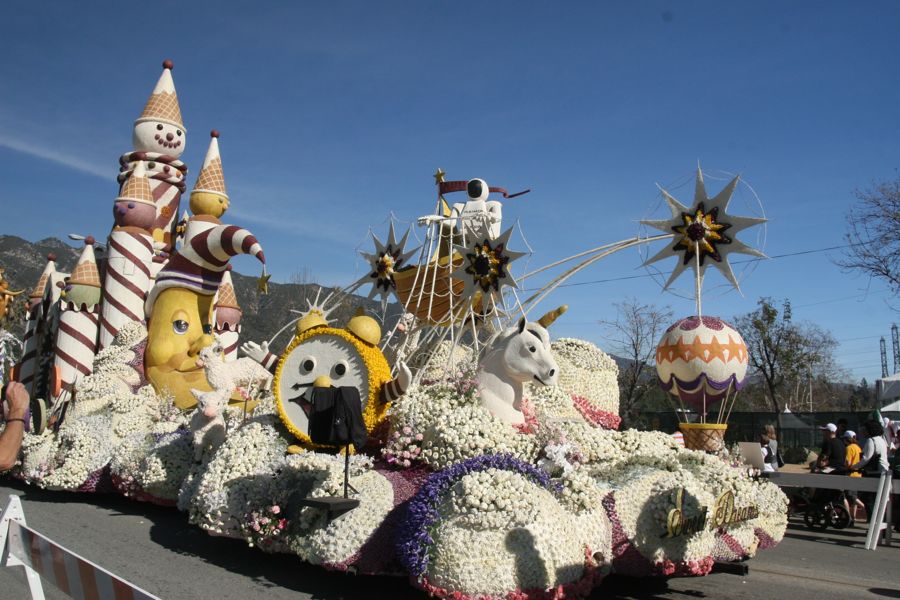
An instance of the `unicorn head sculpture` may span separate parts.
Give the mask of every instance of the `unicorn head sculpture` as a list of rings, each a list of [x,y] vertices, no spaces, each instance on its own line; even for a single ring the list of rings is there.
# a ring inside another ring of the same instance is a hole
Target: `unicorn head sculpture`
[[[479,361],[476,377],[482,405],[501,420],[514,424],[524,423],[525,418],[521,411],[524,385],[533,382],[549,386],[556,385],[559,368],[550,351],[550,341],[547,329],[554,320],[568,309],[565,305],[548,313],[536,322],[529,322],[523,317],[517,325],[502,332],[488,345]]]

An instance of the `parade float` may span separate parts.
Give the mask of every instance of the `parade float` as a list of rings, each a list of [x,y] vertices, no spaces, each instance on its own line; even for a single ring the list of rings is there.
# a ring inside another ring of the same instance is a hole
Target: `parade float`
[[[28,299],[23,356],[11,373],[32,393],[33,429],[25,438],[18,476],[29,484],[56,490],[112,492],[187,512],[190,522],[214,535],[244,539],[262,552],[290,553],[327,569],[408,576],[413,586],[444,598],[529,598],[586,596],[610,572],[641,576],[705,575],[717,561],[742,560],[781,541],[787,523],[786,499],[777,488],[713,453],[687,449],[662,432],[619,431],[617,367],[611,358],[588,340],[550,338],[554,321],[564,318],[566,307],[536,309],[564,281],[615,251],[660,241],[667,245],[653,260],[679,255],[673,278],[693,262],[698,280],[706,263],[727,268],[727,251],[756,252],[733,236],[751,220],[725,214],[735,181],[711,201],[698,192],[694,207],[671,203],[673,223],[653,222],[664,232],[604,245],[516,276],[513,228],[503,228],[502,200],[519,197],[480,179],[449,181],[437,171],[435,212],[418,218],[424,241],[415,249],[390,226],[385,243],[376,235],[363,277],[340,292],[344,298],[365,290],[381,298],[382,314],[360,312],[341,323],[331,318],[335,294],[316,299],[302,315],[269,315],[286,324],[272,340],[239,340],[241,313],[228,270],[231,256],[251,254],[264,266],[257,290],[265,294],[268,284],[262,245],[247,229],[222,223],[230,204],[216,131],[190,197],[190,215],[178,219],[188,167],[179,160],[187,139],[168,62],[134,128],[132,151],[123,155],[113,206],[113,226],[99,264],[89,235],[72,274],[58,272],[52,256]],[[704,415],[743,379],[747,360],[737,333],[698,313],[666,334],[658,353],[662,384],[704,404]],[[561,270],[527,298],[518,297],[523,280]],[[402,307],[400,319],[385,318],[391,301]],[[465,193],[465,201],[452,204],[445,197]],[[700,367],[685,347],[699,351]]]

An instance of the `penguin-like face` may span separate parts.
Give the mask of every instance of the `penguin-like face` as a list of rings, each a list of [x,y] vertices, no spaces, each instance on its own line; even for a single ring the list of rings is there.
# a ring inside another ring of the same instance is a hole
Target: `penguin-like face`
[[[467,193],[469,200],[478,201],[487,201],[490,192],[489,187],[484,180],[476,178],[468,181],[467,186]]]
[[[183,128],[164,122],[152,120],[137,122],[133,130],[133,147],[135,151],[155,152],[179,158],[184,151],[186,142],[186,133]]]

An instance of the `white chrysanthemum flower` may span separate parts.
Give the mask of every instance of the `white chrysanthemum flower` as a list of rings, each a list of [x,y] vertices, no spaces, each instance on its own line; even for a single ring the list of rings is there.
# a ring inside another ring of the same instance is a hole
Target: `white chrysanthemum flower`
[[[235,430],[231,431],[225,441],[212,458],[196,484],[196,492],[189,501],[190,509],[189,519],[203,528],[221,534],[240,536],[243,516],[250,507],[267,505],[276,494],[276,484],[274,473],[283,465],[287,443],[273,426],[260,423],[253,419]]]
[[[323,510],[303,506],[287,538],[288,546],[303,559],[314,564],[333,564],[342,563],[357,553],[393,508],[394,498],[392,485],[383,475],[371,469],[371,458],[355,455],[351,458],[350,479],[350,497],[361,501],[358,507],[329,522]],[[309,452],[290,457],[279,478],[294,481],[290,488],[307,490],[306,497],[343,496],[344,457]]]
[[[552,343],[551,350],[559,367],[559,375],[558,386],[565,391],[587,399],[593,407],[618,415],[619,406],[618,367],[611,357],[590,342],[571,338],[560,338]]]
[[[454,409],[442,415],[441,419],[432,423],[424,432],[421,457],[426,463],[440,469],[460,461],[486,454],[511,454],[528,462],[535,462],[539,448],[537,439],[533,436],[520,434],[512,427],[499,419],[481,406],[469,405]]]
[[[57,468],[40,482],[47,488],[71,490],[76,489],[84,483],[90,475],[103,468],[110,460],[114,450],[111,438],[106,434],[111,426],[109,417],[105,415],[90,415],[79,419],[65,422],[58,433]]]
[[[611,557],[611,540],[608,520],[601,506],[578,515],[568,512],[552,493],[517,473],[491,469],[466,475],[450,489],[449,500],[441,505],[442,518],[431,533],[434,541],[426,574],[431,584],[449,590],[460,590],[470,596],[501,595],[515,590],[544,589],[578,580],[583,576],[586,550],[603,557]]]

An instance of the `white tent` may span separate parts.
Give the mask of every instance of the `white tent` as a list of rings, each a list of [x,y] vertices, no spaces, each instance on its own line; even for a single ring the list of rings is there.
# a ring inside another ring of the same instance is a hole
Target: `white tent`
[[[876,380],[876,400],[882,403],[886,403],[892,400],[900,399],[900,373],[896,373],[890,376]],[[886,406],[880,410],[897,410],[897,408],[889,408]],[[893,406],[898,403],[895,403],[890,406]]]

